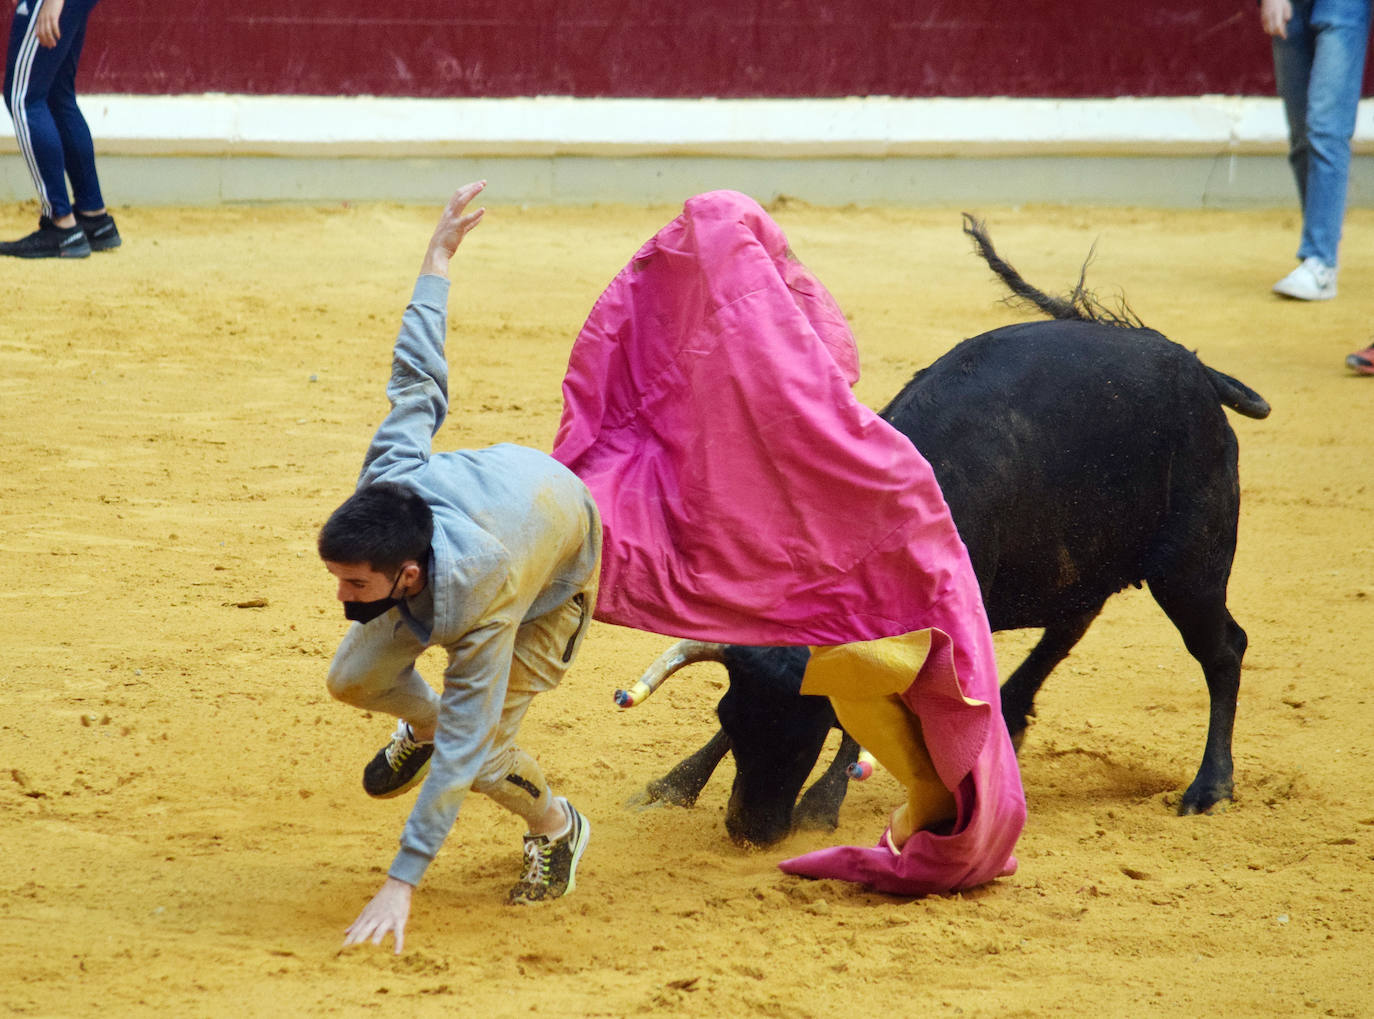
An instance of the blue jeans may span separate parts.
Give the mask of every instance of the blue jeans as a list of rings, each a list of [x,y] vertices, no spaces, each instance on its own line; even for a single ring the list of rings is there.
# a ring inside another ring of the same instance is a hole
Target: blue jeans
[[[1303,230],[1297,258],[1316,257],[1331,267],[1336,265],[1346,200],[1351,141],[1355,126],[1371,20],[1371,0],[1292,0],[1293,15],[1287,26],[1287,39],[1273,37],[1272,46],[1278,94],[1284,102],[1290,136],[1289,160],[1296,180],[1303,211]]]

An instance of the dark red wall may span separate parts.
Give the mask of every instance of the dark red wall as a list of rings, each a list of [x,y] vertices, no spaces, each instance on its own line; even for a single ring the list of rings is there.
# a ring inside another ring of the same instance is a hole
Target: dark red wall
[[[276,0],[103,0],[90,21],[80,86],[86,91],[140,93],[356,94],[478,97],[546,94],[621,97],[944,96],[1001,95],[1067,97],[1135,95],[1273,94],[1268,39],[1260,32],[1255,0],[1156,0],[1112,5],[1098,0],[660,0],[319,0],[287,3]]]

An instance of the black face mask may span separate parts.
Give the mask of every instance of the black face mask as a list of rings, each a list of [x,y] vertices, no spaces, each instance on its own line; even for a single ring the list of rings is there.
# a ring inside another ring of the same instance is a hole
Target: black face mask
[[[387,596],[381,599],[366,602],[358,601],[348,601],[343,603],[343,611],[346,619],[362,623],[366,623],[380,616],[399,603],[401,599],[394,597],[395,589],[402,573],[398,572],[397,576],[393,581]]]

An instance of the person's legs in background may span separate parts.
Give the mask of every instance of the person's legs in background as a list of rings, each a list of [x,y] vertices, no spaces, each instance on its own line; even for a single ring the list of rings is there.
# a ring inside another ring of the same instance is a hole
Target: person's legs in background
[[[1307,99],[1306,130],[1308,147],[1306,192],[1304,203],[1304,227],[1298,258],[1316,257],[1335,267],[1347,194],[1351,141],[1355,127],[1370,27],[1370,3],[1366,0],[1317,0],[1311,24],[1315,41]]]
[[[99,182],[93,143],[88,125],[77,103],[75,81],[86,32],[85,20],[74,29],[67,57],[58,68],[48,92],[47,105],[59,137],[67,176],[72,188],[72,207],[77,225],[82,226],[92,250],[109,250],[123,243],[113,220],[106,210]]]
[[[1307,172],[1309,149],[1306,123],[1309,85],[1314,56],[1314,36],[1310,29],[1311,0],[1294,0],[1292,19],[1288,22],[1286,39],[1274,36],[1271,43],[1277,91],[1284,106],[1289,135],[1288,159],[1298,191],[1301,207],[1305,208],[1307,195]]]
[[[1335,297],[1338,251],[1347,193],[1351,141],[1354,131],[1370,26],[1370,0],[1295,0],[1287,39],[1273,38],[1276,80],[1290,129],[1290,159],[1303,209],[1303,231],[1297,255],[1302,264],[1273,287],[1277,293],[1310,301]]]
[[[88,256],[91,249],[83,231],[77,226],[68,201],[61,139],[47,103],[48,92],[58,70],[71,50],[72,37],[64,37],[52,48],[41,46],[36,33],[36,10],[22,13],[17,8],[11,23],[3,96],[14,125],[19,147],[31,175],[41,207],[39,230],[17,241],[0,244],[0,254],[27,258]]]
[[[86,21],[95,0],[69,0],[62,8],[59,37],[54,47],[41,46],[35,25],[40,5],[33,4],[13,15],[7,53],[3,99],[14,123],[18,145],[30,172],[41,207],[39,230],[15,242],[0,243],[0,254],[26,258],[85,257],[94,249],[119,247],[120,237],[101,197],[89,128],[76,103],[75,82],[77,66],[84,42]],[[69,174],[76,194],[75,211],[66,191]]]

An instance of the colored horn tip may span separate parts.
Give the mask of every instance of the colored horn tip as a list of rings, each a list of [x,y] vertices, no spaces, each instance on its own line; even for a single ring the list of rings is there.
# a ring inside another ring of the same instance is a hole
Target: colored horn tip
[[[867,780],[873,773],[873,765],[867,761],[858,761],[849,765],[846,770],[848,775],[852,780],[859,781]]]
[[[614,695],[614,700],[617,705],[622,708],[626,708],[634,706],[635,702],[629,691],[621,689],[615,691]]]

